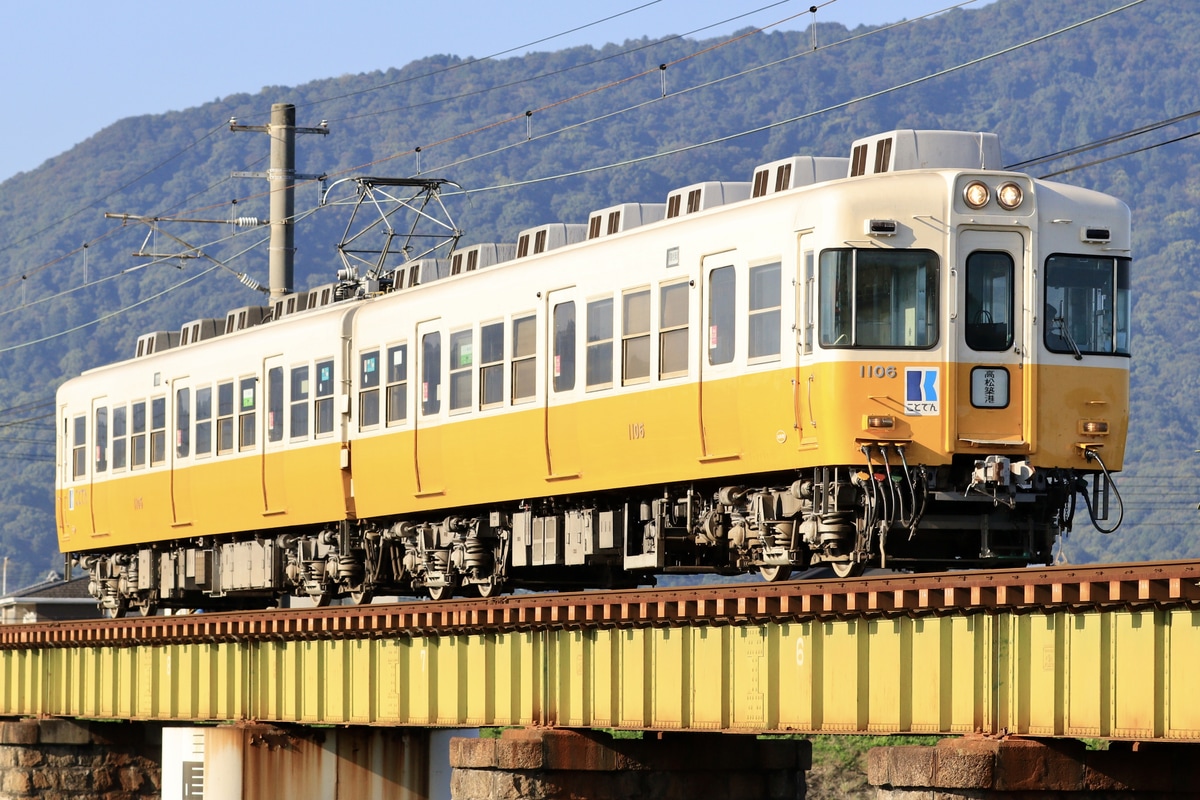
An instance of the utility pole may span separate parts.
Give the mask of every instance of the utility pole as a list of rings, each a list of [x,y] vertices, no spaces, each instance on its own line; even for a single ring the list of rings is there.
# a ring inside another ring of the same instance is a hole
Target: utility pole
[[[270,201],[269,286],[271,302],[293,292],[294,272],[294,189],[296,179],[309,180],[323,179],[324,175],[296,175],[295,170],[295,133],[327,135],[329,131],[325,121],[318,127],[295,127],[295,105],[286,103],[272,104],[270,124],[263,126],[237,125],[235,119],[230,119],[230,130],[266,132],[271,136],[270,157],[270,170],[266,173],[233,173],[237,177],[266,177],[269,183]]]

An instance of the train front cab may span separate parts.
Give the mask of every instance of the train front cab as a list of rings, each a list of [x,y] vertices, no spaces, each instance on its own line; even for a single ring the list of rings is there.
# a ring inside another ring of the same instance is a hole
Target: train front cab
[[[802,406],[801,462],[844,469],[846,482],[857,486],[855,554],[842,544],[815,556],[853,572],[867,562],[917,568],[1049,562],[1057,535],[1070,528],[1081,479],[1091,480],[1083,499],[1096,526],[1107,531],[1116,515],[1108,471],[1121,469],[1128,416],[1129,237],[1127,207],[1112,198],[1074,188],[1036,183],[1026,176],[992,172],[941,172],[943,209],[928,201],[931,174],[899,176],[890,197],[843,196],[830,218],[865,227],[867,236],[840,230],[848,247],[805,247],[813,237],[800,234],[797,286],[815,283],[816,307],[798,308],[798,405]],[[815,504],[828,501],[838,487],[819,487],[825,474],[811,471]],[[816,317],[818,347],[811,353],[807,322]]]

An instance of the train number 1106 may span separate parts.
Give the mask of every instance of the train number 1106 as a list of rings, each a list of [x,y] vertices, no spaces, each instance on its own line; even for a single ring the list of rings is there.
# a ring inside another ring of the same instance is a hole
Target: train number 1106
[[[896,366],[892,365],[860,365],[860,378],[896,378],[898,374]]]

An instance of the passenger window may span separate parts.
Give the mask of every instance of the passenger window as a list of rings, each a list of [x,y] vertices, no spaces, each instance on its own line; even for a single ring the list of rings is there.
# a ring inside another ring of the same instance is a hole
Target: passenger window
[[[309,366],[293,367],[290,373],[290,438],[295,439],[307,438],[309,434],[309,422],[308,403],[310,390],[309,385]]]
[[[239,387],[239,450],[245,450],[252,449],[256,443],[257,378],[242,378]]]
[[[403,344],[388,348],[387,405],[387,421],[389,425],[404,421],[407,415],[407,345]]]
[[[688,353],[687,349],[689,314],[688,304],[689,287],[687,283],[679,283],[661,287],[660,292],[659,375],[660,379],[687,375],[688,369]]]
[[[374,350],[360,355],[360,365],[359,424],[360,430],[379,426],[379,387],[380,375],[378,359],[380,351]]]
[[[127,459],[127,408],[122,406],[112,408],[113,444],[112,465],[114,470],[125,470]]]
[[[284,427],[284,383],[282,367],[273,367],[268,370],[267,377],[268,404],[266,425],[268,442],[278,442],[282,440]]]
[[[638,383],[648,379],[650,366],[650,291],[646,290],[627,293],[623,296],[623,366],[622,375],[624,384]]]
[[[131,468],[138,469],[145,467],[146,463],[146,406],[144,402],[132,404],[131,425],[132,429],[131,442]]]
[[[234,446],[233,427],[234,399],[233,382],[228,382],[218,385],[217,436],[217,455],[224,454],[232,451]]]
[[[95,471],[99,473],[106,472],[108,465],[108,408],[102,407],[95,410]]]
[[[318,435],[331,433],[334,428],[334,418],[333,395],[334,391],[333,360],[327,360],[316,364],[316,376],[317,380],[315,406],[315,433]]]
[[[186,457],[190,455],[190,407],[191,393],[189,388],[183,388],[176,391],[175,424],[175,441],[177,453],[177,457]]]
[[[195,432],[195,452],[196,456],[212,454],[212,408],[211,387],[198,388],[196,392],[195,415],[196,419]]]
[[[712,270],[710,274],[708,347],[709,363],[713,365],[729,363],[733,360],[735,349],[736,297],[736,277],[733,265]]]
[[[150,466],[156,466],[165,462],[166,446],[165,434],[166,430],[165,406],[166,398],[162,397],[151,400]]]
[[[529,316],[513,320],[513,347],[511,392],[514,403],[533,398],[536,392],[536,316]]]
[[[473,331],[467,330],[452,333],[450,337],[450,410],[455,411],[471,408],[474,398],[472,387],[473,371]]]
[[[504,326],[502,322],[481,326],[480,383],[480,408],[488,408],[503,404]]]
[[[588,303],[587,308],[586,381],[588,390],[608,388],[612,386],[613,376],[613,301],[610,297]]]
[[[422,342],[422,405],[421,414],[425,416],[437,414],[440,410],[441,336],[439,331],[423,335]]]
[[[559,392],[573,390],[575,383],[575,305],[573,301],[558,304],[554,308],[554,340],[555,344],[554,359],[554,391]]]
[[[86,428],[87,418],[85,414],[73,418],[72,459],[72,478],[77,479],[86,476],[87,451]]]
[[[748,357],[751,361],[768,359],[779,356],[781,351],[781,264],[775,263],[749,269],[749,324]]]
[[[1011,255],[1006,252],[988,252],[978,251],[970,254],[966,261],[966,282],[967,286],[965,335],[967,346],[977,351],[1004,351],[1013,345],[1014,265]]]

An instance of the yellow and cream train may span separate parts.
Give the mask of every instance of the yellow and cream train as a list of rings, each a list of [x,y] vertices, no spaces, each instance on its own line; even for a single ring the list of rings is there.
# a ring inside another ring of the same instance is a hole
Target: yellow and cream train
[[[822,564],[847,577],[869,566],[927,569],[1049,562],[1056,538],[1069,530],[1080,495],[1098,528],[1108,516],[1109,472],[1121,468],[1128,417],[1130,214],[1124,203],[1103,194],[1003,170],[995,134],[898,130],[853,142],[850,158],[797,157],[762,165],[748,182],[705,182],[673,190],[662,204],[626,203],[594,212],[586,224],[549,224],[519,232],[517,244],[481,244],[403,266],[380,281],[334,284],[139,340],[137,357],[72,378],[58,390],[57,514],[60,549],[91,575],[91,591],[106,611],[262,606],[288,595],[367,601],[373,594],[490,595],[511,588],[629,585],[669,572],[759,572],[770,581]]]

